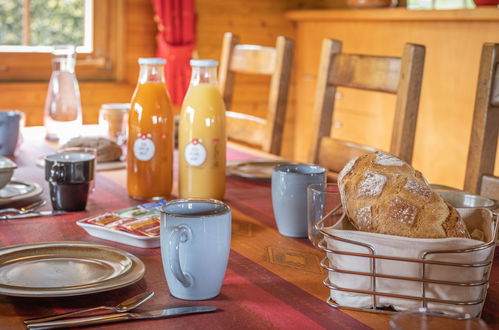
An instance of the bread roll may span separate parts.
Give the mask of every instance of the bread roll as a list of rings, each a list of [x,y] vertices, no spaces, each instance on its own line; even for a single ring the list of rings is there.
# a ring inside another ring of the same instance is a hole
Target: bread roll
[[[358,230],[384,234],[420,238],[470,237],[465,225],[457,211],[436,193],[432,191],[428,183],[421,173],[405,162],[391,155],[380,152],[372,152],[353,159],[339,173],[338,182],[342,203],[350,220]]]
[[[78,137],[70,140],[62,146],[63,148],[76,147],[82,147],[93,148],[97,150],[97,162],[103,162],[116,161],[121,159],[122,153],[121,147],[113,141],[103,137]]]

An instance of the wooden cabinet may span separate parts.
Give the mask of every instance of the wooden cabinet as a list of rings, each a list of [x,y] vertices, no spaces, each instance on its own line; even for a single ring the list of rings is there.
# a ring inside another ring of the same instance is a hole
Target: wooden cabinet
[[[418,119],[413,165],[424,173],[430,182],[444,184],[462,188],[468,148],[481,49],[484,42],[499,42],[499,10],[493,7],[472,10],[438,11],[412,11],[402,8],[362,10],[322,10],[288,11],[285,16],[296,23],[295,84],[295,135],[294,154],[296,159],[305,160],[310,139],[310,113],[314,102],[315,86],[322,38],[332,38],[343,41],[343,52],[395,56],[401,56],[404,43],[418,43],[426,46],[426,57]],[[337,90],[340,94],[333,123],[333,137],[373,146],[388,151],[393,116],[395,96],[355,91],[344,88]],[[496,164],[496,176],[499,169]]]

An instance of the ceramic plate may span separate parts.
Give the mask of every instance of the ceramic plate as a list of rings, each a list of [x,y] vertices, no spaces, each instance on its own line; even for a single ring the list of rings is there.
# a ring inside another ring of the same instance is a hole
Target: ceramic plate
[[[10,204],[11,203],[30,198],[35,197],[41,194],[43,190],[41,186],[35,183],[28,182],[18,181],[13,180],[0,190],[0,205]]]
[[[227,164],[228,172],[229,174],[251,179],[270,180],[272,175],[272,171],[274,167],[283,164],[288,164],[292,162],[285,160],[265,160],[255,160],[239,162],[231,163]]]
[[[13,296],[36,297],[52,297],[81,295],[106,291],[123,287],[135,283],[143,277],[145,270],[144,264],[135,256],[124,251],[108,246],[84,242],[69,242],[61,241],[11,246],[0,249],[0,294]]]
[[[117,160],[119,161],[102,162],[98,162],[96,166],[96,170],[99,171],[115,170],[120,169],[124,169],[126,166],[126,161],[121,161]],[[35,164],[39,167],[44,168],[45,164],[44,158],[39,158]]]

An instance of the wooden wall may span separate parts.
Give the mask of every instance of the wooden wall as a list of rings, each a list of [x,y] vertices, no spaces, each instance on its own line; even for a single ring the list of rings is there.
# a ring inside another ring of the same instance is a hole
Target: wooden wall
[[[414,151],[413,165],[422,172],[430,182],[462,188],[470,136],[481,49],[484,42],[499,42],[499,10],[492,8],[455,11],[409,11],[401,8],[382,11],[368,10],[297,11],[288,13],[288,17],[297,21],[297,41],[298,51],[295,69],[296,103],[296,122],[301,124],[295,128],[295,159],[305,161],[311,133],[308,128],[310,123],[309,109],[314,105],[318,61],[323,37],[343,41],[343,51],[347,53],[400,56],[405,43],[410,42],[427,46]],[[389,150],[395,104],[395,97],[390,95],[345,89],[339,89],[333,122],[332,134],[334,138],[361,143],[385,150]],[[495,175],[499,175],[499,153],[496,159]]]
[[[295,39],[295,30],[292,22],[284,18],[284,12],[293,9],[320,8],[333,8],[344,7],[346,0],[255,0],[251,1],[243,0],[196,0],[198,19],[197,34],[197,49],[199,58],[205,58],[220,59],[220,54],[223,34],[228,31],[240,36],[240,42],[246,44],[256,44],[268,46],[275,45],[277,36],[282,35]],[[239,112],[248,113],[265,118],[270,77],[238,74],[236,78],[233,101],[233,108]],[[291,89],[288,101],[288,108],[283,146],[283,157],[293,158],[293,151],[294,103],[294,94]]]

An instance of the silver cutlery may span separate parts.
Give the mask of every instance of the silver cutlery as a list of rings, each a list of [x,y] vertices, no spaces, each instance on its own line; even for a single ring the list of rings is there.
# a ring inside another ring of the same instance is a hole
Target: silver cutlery
[[[132,297],[122,302],[115,306],[100,306],[66,313],[43,317],[23,320],[25,324],[28,324],[51,321],[69,317],[76,315],[93,311],[102,310],[111,310],[117,312],[128,312],[138,307],[146,302],[154,296],[154,292],[145,292],[138,295]]]
[[[180,307],[137,313],[116,313],[99,316],[84,317],[46,322],[34,323],[26,325],[28,329],[51,329],[71,327],[78,327],[91,325],[111,323],[132,320],[156,319],[176,317],[176,316],[192,314],[213,312],[217,310],[216,307],[210,306],[191,306],[187,307]]]
[[[18,208],[10,208],[0,209],[0,213],[11,213],[24,214],[32,212],[45,205],[48,202],[45,200],[40,200],[31,204]]]
[[[43,211],[27,213],[23,214],[12,214],[4,215],[0,216],[0,220],[20,219],[47,216],[55,216],[64,214],[68,213],[67,211],[57,210],[46,210],[48,211]]]

